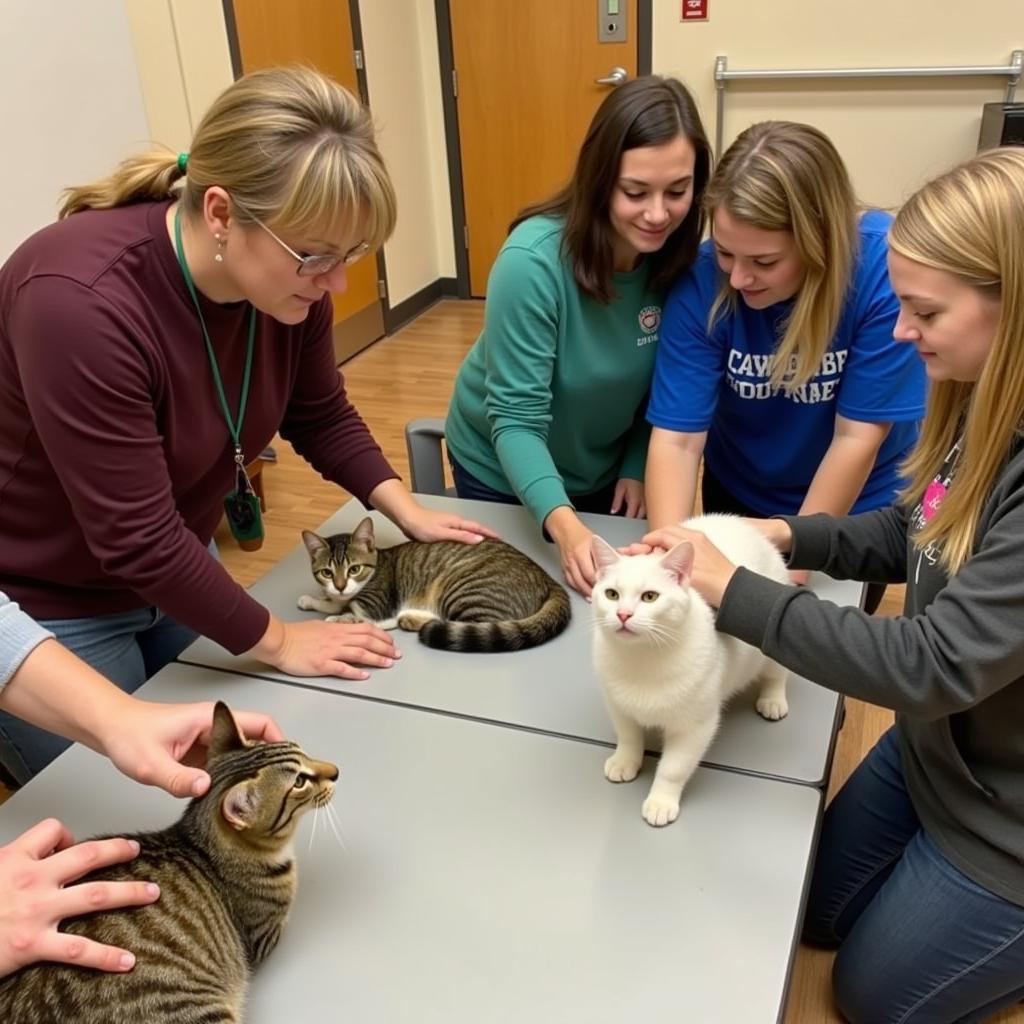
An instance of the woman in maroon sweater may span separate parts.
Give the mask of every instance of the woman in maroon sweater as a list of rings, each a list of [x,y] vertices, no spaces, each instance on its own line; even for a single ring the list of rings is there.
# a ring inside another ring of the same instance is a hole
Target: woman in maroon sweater
[[[489,530],[459,517],[423,509],[403,486],[347,397],[333,357],[331,292],[345,291],[347,265],[384,242],[395,224],[395,198],[365,111],[342,87],[310,70],[290,67],[243,76],[217,99],[197,129],[190,154],[150,153],[127,159],[108,179],[67,192],[59,221],[29,238],[0,270],[0,587],[86,661],[131,692],[201,632],[234,653],[246,652],[291,674],[367,678],[364,666],[387,667],[398,654],[388,634],[370,625],[279,621],[236,584],[207,550],[229,494],[239,488],[235,462],[253,459],[278,432],[323,475],[385,514],[414,539],[478,541]],[[0,760],[19,781],[38,770],[63,747],[56,738],[0,715]]]

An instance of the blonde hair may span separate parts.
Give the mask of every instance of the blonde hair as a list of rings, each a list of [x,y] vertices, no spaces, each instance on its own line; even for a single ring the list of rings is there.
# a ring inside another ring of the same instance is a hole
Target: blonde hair
[[[816,372],[838,326],[859,245],[856,200],[846,167],[829,138],[808,124],[769,120],[749,127],[737,137],[720,162],[705,193],[705,203],[710,220],[716,208],[724,207],[734,218],[765,231],[789,231],[807,271],[772,361],[772,386],[790,391],[807,382]],[[737,294],[725,278],[707,319],[709,330],[725,309],[735,309]]]
[[[907,506],[917,502],[942,465],[957,439],[963,436],[956,472],[948,494],[934,515],[915,536],[915,543],[922,548],[934,543],[941,547],[940,564],[954,575],[972,553],[979,517],[1019,432],[1024,418],[1024,149],[1006,147],[985,152],[924,186],[908,200],[895,219],[890,236],[890,249],[909,260],[952,275],[973,288],[1000,300],[999,315],[991,347],[977,382],[941,381],[931,384],[928,407],[919,442],[902,468],[909,481],[900,498]]]
[[[140,200],[166,198],[179,189],[185,216],[199,217],[207,188],[218,184],[237,200],[236,216],[244,223],[249,215],[299,235],[333,227],[341,220],[362,223],[365,241],[373,248],[383,244],[393,231],[396,217],[395,193],[375,140],[370,115],[357,98],[334,81],[309,68],[294,66],[255,71],[238,79],[214,101],[197,128],[187,160],[187,177],[179,166],[177,156],[164,148],[126,158],[107,178],[65,191],[59,214],[62,219],[83,210],[116,207]]]

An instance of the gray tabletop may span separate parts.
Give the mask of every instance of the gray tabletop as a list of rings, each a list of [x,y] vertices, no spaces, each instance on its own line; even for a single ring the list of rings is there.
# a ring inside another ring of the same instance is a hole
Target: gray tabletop
[[[651,763],[633,785],[611,785],[602,776],[604,753],[589,744],[351,697],[297,690],[196,667],[175,664],[149,682],[139,695],[158,700],[225,699],[237,707],[263,708],[314,756],[336,761],[342,772],[334,804],[342,822],[344,849],[324,822],[303,821],[296,840],[300,882],[296,905],[280,946],[255,976],[247,1018],[255,1024],[281,1020],[407,1022],[647,1021],[777,1021],[781,1017],[822,796],[815,788],[717,770],[699,769],[684,794],[680,819],[666,829],[652,829],[639,816]],[[98,756],[76,745],[0,808],[0,845],[49,813],[60,816],[76,835],[163,827],[177,816],[181,806],[165,794],[129,782]]]
[[[301,681],[252,658],[233,656],[214,642],[201,638],[183,653],[180,660],[293,684],[304,682],[328,689],[613,745],[614,735],[591,663],[590,605],[573,592],[573,620],[568,630],[555,640],[531,650],[504,654],[472,655],[427,649],[410,633],[394,633],[404,658],[391,669],[374,671],[369,681],[356,682],[324,677]],[[840,707],[839,695],[792,674],[788,685],[789,715],[780,722],[766,723],[754,711],[754,693],[741,696],[725,714],[722,727],[703,763],[820,786],[828,777]],[[528,554],[561,580],[557,546],[544,541],[531,515],[521,507],[421,495],[421,502],[435,508],[457,508],[461,514],[492,526],[507,541]],[[302,543],[250,589],[252,596],[286,621],[318,614],[296,608],[298,595],[318,593]],[[583,515],[584,522],[615,546],[629,543],[645,533],[645,522],[609,516]],[[820,595],[839,604],[859,603],[861,583],[842,583],[814,573],[810,586]],[[353,499],[316,531],[323,535],[350,530],[367,512]],[[375,532],[383,545],[404,540],[394,524],[374,512]]]

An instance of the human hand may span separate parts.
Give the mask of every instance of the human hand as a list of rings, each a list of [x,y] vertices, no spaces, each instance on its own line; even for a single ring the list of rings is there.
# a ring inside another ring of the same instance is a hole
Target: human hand
[[[666,526],[649,532],[639,541],[620,549],[622,553],[630,555],[645,554],[656,552],[666,552],[684,540],[691,540],[697,532],[681,526]]]
[[[620,478],[616,484],[610,510],[611,514],[617,514],[620,508],[624,508],[623,514],[628,518],[644,518],[646,514],[644,491],[644,486],[641,481],[629,478]]]
[[[559,548],[564,577],[571,587],[589,599],[597,576],[597,566],[593,556],[592,543],[593,533],[577,518],[574,524],[560,531],[554,538]]]
[[[646,545],[649,550],[669,550],[681,543],[689,543],[693,548],[693,564],[688,586],[697,591],[713,608],[719,607],[729,582],[736,570],[736,566],[716,547],[704,533],[681,526],[669,526],[650,532],[643,537],[641,545],[631,545],[638,548]]]
[[[140,700],[126,695],[125,702],[116,715],[108,716],[110,729],[98,737],[101,750],[127,776],[143,784],[156,785],[176,797],[200,797],[209,789],[210,777],[201,767],[205,762],[215,703],[163,704]],[[253,740],[276,742],[285,738],[275,721],[266,715],[242,711],[232,711],[236,721],[244,735]]]
[[[789,570],[789,577],[790,583],[795,586],[805,586],[809,583],[810,574],[810,570]]]
[[[355,666],[362,665],[381,668],[389,668],[401,655],[388,633],[371,623],[342,623],[322,621],[284,622],[272,616],[263,638],[247,653],[292,675],[303,676],[325,675],[357,680],[369,679],[369,673]]]
[[[121,838],[87,841],[76,845],[69,831],[57,820],[46,819],[0,849],[0,978],[37,961],[49,961],[116,972],[131,971],[136,957],[128,951],[57,930],[63,919],[101,910],[147,905],[159,898],[159,889],[155,884],[133,881],[93,881],[70,884],[93,870],[133,859],[140,852],[138,842]]]
[[[490,528],[452,512],[430,509],[417,505],[414,512],[407,514],[399,525],[411,539],[427,542],[447,540],[471,544],[477,543],[486,538],[496,539],[499,535]]]

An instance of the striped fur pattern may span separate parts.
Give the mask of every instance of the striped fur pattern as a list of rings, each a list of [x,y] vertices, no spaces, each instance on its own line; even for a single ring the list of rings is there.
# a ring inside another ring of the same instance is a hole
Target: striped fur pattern
[[[21,1024],[110,1024],[121,1021],[145,1024],[226,1024],[242,1021],[249,974],[276,946],[297,888],[291,841],[300,817],[311,808],[325,805],[331,798],[339,770],[332,764],[311,759],[294,743],[249,744],[240,734],[226,705],[216,704],[208,768],[213,782],[206,796],[191,802],[179,822],[162,831],[135,835],[142,849],[134,861],[95,872],[91,877],[115,880],[139,879],[157,883],[162,890],[158,902],[142,908],[98,913],[64,922],[63,929],[131,950],[137,955],[136,967],[128,974],[105,973],[56,964],[32,965],[0,981],[0,1021]]]
[[[398,628],[416,632],[426,646],[452,651],[475,652],[511,651],[536,646],[559,635],[570,622],[571,610],[567,591],[528,556],[500,540],[487,540],[471,545],[454,542],[406,542],[386,549],[375,546],[372,519],[364,518],[353,531],[323,538],[309,531],[303,531],[314,577],[323,589],[323,598],[305,595],[298,600],[299,608],[327,613],[330,621],[370,621],[386,629]]]

